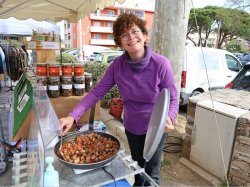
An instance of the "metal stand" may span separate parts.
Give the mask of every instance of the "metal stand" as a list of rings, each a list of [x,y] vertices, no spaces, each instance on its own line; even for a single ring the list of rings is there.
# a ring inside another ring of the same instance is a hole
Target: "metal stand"
[[[22,152],[20,153],[15,153],[14,156],[12,171],[12,186],[18,186],[22,187],[23,186],[27,186],[28,182],[28,174],[27,169],[28,171],[27,156],[27,152]]]
[[[60,181],[60,187],[63,186],[67,187],[72,186],[99,186],[107,184],[114,182],[114,180],[106,173],[105,172],[103,168],[99,168],[85,173],[79,174],[75,174],[72,168],[67,167],[56,159],[55,160],[53,164],[55,168],[59,173]],[[120,150],[117,155],[105,169],[114,177],[115,181],[117,181],[138,174],[140,174],[145,177],[145,178],[151,185],[152,186],[158,186],[154,181],[153,179],[148,176],[145,172],[145,170],[138,165],[131,157],[131,155],[128,155],[124,150]],[[53,150],[48,151],[47,149],[46,151],[46,156],[54,156]]]

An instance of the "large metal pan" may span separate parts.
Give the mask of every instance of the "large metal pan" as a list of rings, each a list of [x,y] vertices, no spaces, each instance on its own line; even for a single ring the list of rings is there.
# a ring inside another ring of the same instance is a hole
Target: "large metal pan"
[[[114,141],[117,142],[118,146],[118,149],[116,153],[114,153],[114,155],[107,159],[99,162],[87,164],[78,164],[65,161],[61,154],[59,150],[61,143],[61,141],[58,141],[55,146],[54,148],[54,152],[59,161],[60,161],[66,165],[66,166],[77,169],[94,169],[99,168],[107,164],[112,161],[115,157],[120,148],[120,142],[113,136],[109,134],[102,132],[93,132],[103,137],[109,138]],[[67,141],[72,140],[81,135],[91,133],[94,131],[83,131],[85,132],[80,132],[68,135],[64,137],[63,136],[62,143],[64,143]]]

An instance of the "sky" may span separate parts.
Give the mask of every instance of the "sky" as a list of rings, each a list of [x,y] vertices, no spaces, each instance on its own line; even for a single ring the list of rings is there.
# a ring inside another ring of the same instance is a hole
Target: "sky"
[[[226,0],[192,0],[194,5],[194,8],[201,8],[209,5],[218,6],[223,6],[226,2]]]
[[[139,9],[154,10],[155,0],[127,0],[122,4],[120,4],[116,2],[116,5],[119,6],[130,8],[134,8],[137,7]],[[221,6],[225,5],[226,0],[192,0],[193,2],[194,8],[201,8],[210,5],[217,6]]]

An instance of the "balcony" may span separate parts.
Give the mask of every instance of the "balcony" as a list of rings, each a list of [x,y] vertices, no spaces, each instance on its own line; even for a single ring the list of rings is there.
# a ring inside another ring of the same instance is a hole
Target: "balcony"
[[[116,20],[118,16],[116,15],[102,14],[91,13],[90,15],[90,19],[92,20],[96,20],[111,21],[115,21]]]
[[[103,27],[91,26],[90,28],[90,32],[101,33],[113,33],[112,27]]]
[[[115,45],[115,44],[114,40],[106,39],[91,39],[90,44],[93,45],[113,45],[111,46]]]

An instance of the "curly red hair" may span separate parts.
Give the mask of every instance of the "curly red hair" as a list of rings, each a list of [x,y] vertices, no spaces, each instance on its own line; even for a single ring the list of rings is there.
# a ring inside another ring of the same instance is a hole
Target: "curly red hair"
[[[144,35],[148,35],[148,31],[146,27],[146,21],[141,19],[135,15],[131,13],[123,13],[125,14],[121,14],[114,23],[113,26],[113,32],[114,40],[116,44],[116,45],[121,46],[121,35],[126,31],[124,30],[128,30],[131,28],[135,25],[138,26]]]

